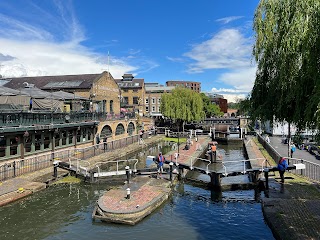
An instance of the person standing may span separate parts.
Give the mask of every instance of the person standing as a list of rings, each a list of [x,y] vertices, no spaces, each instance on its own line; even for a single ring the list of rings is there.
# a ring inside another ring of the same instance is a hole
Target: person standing
[[[101,134],[97,133],[96,138],[96,148],[98,149],[99,148],[100,140],[100,135]]]
[[[108,150],[107,149],[107,135],[105,135],[103,139],[104,145],[104,151]]]
[[[269,135],[265,135],[267,136],[265,138],[266,142],[270,144],[270,140]]]
[[[283,182],[284,184],[284,174],[287,168],[288,168],[288,164],[285,158],[283,157],[279,160],[278,164],[277,168],[278,168],[282,184]]]
[[[29,111],[32,111],[33,105],[33,99],[31,96],[29,103]]]
[[[294,143],[293,143],[291,143],[290,149],[291,149],[290,153],[291,151],[291,159],[293,156],[294,151],[295,153],[296,147]]]
[[[159,179],[159,177],[162,178],[163,168],[163,166],[165,159],[161,152],[160,152],[158,156],[158,160],[157,171],[157,179]]]

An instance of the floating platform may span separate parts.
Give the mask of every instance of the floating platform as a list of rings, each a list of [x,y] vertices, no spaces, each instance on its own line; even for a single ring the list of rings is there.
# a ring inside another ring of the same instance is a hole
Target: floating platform
[[[118,188],[107,191],[104,195],[99,198],[92,214],[92,219],[108,222],[119,223],[123,224],[134,225],[150,214],[168,199],[172,191],[172,182],[166,179],[157,179],[145,176],[139,176],[132,179],[130,183]],[[128,198],[127,189],[130,188],[130,198]]]

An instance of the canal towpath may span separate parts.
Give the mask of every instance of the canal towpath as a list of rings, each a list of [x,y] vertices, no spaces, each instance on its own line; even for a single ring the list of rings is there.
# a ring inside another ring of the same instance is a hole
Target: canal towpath
[[[305,239],[320,239],[320,196],[318,183],[314,183],[287,172],[285,174],[286,179],[283,185],[280,181],[279,175],[276,171],[275,176],[269,176],[269,192],[268,197],[261,194],[262,209],[265,219],[269,226],[271,228],[276,239],[288,239],[292,240]],[[266,158],[259,149],[261,149],[261,145],[256,144],[252,136],[247,136],[247,140],[245,142],[249,158]],[[288,149],[286,144],[283,144],[280,137],[270,137],[270,145],[278,152],[280,156],[287,156]],[[314,161],[315,157],[304,150],[297,149],[293,157],[310,161]]]

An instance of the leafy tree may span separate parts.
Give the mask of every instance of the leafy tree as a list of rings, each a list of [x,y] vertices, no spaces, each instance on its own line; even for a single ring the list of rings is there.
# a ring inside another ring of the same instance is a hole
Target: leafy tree
[[[246,99],[243,99],[239,101],[238,106],[238,113],[241,115],[246,115],[246,116],[250,115],[250,96],[247,96]]]
[[[300,128],[313,125],[316,120],[315,113],[320,100],[320,69],[320,0],[305,0],[301,1],[285,0],[278,1],[272,0],[261,0],[256,10],[254,18],[255,42],[253,53],[258,64],[258,68],[255,81],[250,100],[251,113],[254,118],[258,118],[262,120],[272,120],[287,121],[289,124],[294,123]]]
[[[235,103],[234,102],[230,102],[229,104],[228,102],[228,108],[233,109],[239,109],[239,102]],[[239,101],[241,101],[240,99]]]
[[[183,122],[199,121],[204,118],[203,106],[203,102],[200,94],[195,92],[190,89],[184,88],[176,88],[170,93],[166,93],[162,95],[161,100],[160,110],[163,116],[167,117],[176,121],[179,127]]]
[[[203,105],[203,110],[205,114],[208,118],[212,116],[223,116],[223,113],[218,105],[214,104],[212,104],[209,97],[203,93],[200,93],[201,97],[202,97]]]

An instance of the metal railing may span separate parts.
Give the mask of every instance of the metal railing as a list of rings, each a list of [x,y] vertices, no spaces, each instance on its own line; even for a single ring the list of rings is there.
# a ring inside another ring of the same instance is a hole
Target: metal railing
[[[222,163],[224,170],[224,175],[226,176],[235,171],[227,172],[227,166],[226,168],[225,163],[235,163],[242,162],[243,164],[243,169],[242,173],[245,174],[250,169],[252,169],[251,164],[251,162],[256,161],[261,161],[261,168],[259,168],[259,171],[263,172],[266,168],[271,167],[271,166],[267,160],[268,159],[262,158],[258,158],[254,159],[241,160],[235,161],[223,161]]]
[[[27,157],[23,159],[13,160],[15,161],[0,164],[0,181],[6,180],[12,178],[28,173],[36,171],[52,166],[54,161],[58,160],[64,162],[69,162],[69,159],[75,159],[83,160],[99,155],[108,151],[119,149],[136,142],[138,142],[139,138],[139,135],[129,136],[129,137],[117,140],[112,141],[107,143],[102,143],[88,147],[84,148],[64,149],[58,151],[52,152],[48,152]],[[144,134],[143,137],[146,138],[148,134]]]
[[[291,170],[289,171],[295,174],[301,175],[310,179],[313,180],[320,182],[320,165],[303,159],[292,158],[288,158],[290,165],[298,164],[300,163],[305,164],[305,169],[293,170]]]
[[[0,110],[0,126],[4,127],[23,126],[41,125],[52,124],[60,124],[77,122],[92,121],[104,121],[109,120],[130,119],[134,119],[136,114],[110,114],[102,112],[79,111],[63,112],[39,111],[34,111],[30,112],[26,111],[10,110]]]
[[[130,159],[126,160],[119,160],[104,162],[99,162],[95,164],[96,169],[97,167],[97,173],[93,176],[98,177],[100,177],[114,175],[122,175],[126,173],[126,168],[130,163],[130,161],[132,166],[133,167],[129,168],[130,174],[132,170],[135,174],[137,171],[137,170],[136,166],[138,162],[138,159]],[[104,168],[107,164],[109,165],[110,164],[116,165],[115,167],[117,168],[113,169],[112,166],[108,170],[104,171],[101,170],[102,165]],[[125,163],[126,164],[121,164],[121,163]],[[119,166],[122,165],[121,167]]]
[[[320,182],[320,165],[303,159],[290,158],[286,157],[287,160],[288,158],[288,164],[293,165],[291,164],[296,164],[301,163],[305,164],[305,169],[294,170],[290,170],[290,172],[307,177],[308,179]],[[260,134],[257,134],[257,137],[260,144],[265,148],[268,153],[274,160],[277,164],[278,161],[282,156],[268,143],[265,140]]]

